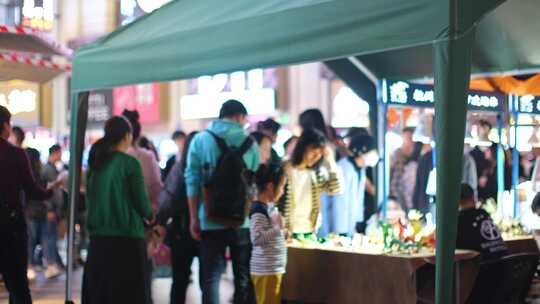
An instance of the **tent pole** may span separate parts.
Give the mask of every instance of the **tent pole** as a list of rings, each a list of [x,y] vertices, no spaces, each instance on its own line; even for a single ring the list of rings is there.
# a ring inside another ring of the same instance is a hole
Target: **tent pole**
[[[378,150],[382,159],[379,163],[377,173],[377,197],[378,207],[381,207],[384,222],[386,219],[386,206],[388,193],[387,176],[388,160],[386,154],[386,141],[385,139],[386,135],[387,121],[386,84],[386,80],[382,80],[377,82],[377,112],[378,116],[377,123],[377,140]]]
[[[474,28],[460,37],[457,33],[457,25],[453,24],[451,28],[452,32],[448,41],[439,42],[434,45],[435,68],[434,72],[435,86],[435,117],[437,137],[436,152],[437,165],[436,192],[436,202],[437,206],[436,219],[436,304],[447,304],[454,303],[455,294],[453,290],[454,282],[454,257],[457,228],[458,202],[460,198],[460,186],[462,178],[464,141],[467,107],[467,94],[469,86],[472,45],[474,38]]]
[[[503,195],[505,183],[505,161],[504,148],[502,142],[502,133],[503,125],[502,114],[498,112],[497,117],[497,128],[499,141],[497,149],[497,186],[498,184],[497,203],[499,204],[503,204]]]
[[[513,96],[514,107],[513,108],[514,132],[514,145],[512,151],[512,160],[513,166],[512,178],[513,202],[513,212],[512,214],[513,218],[516,218],[517,214],[518,197],[517,188],[519,181],[519,152],[517,148],[518,144],[518,121],[517,100],[517,96]]]
[[[88,102],[89,92],[78,93],[72,93],[71,98],[70,147],[69,183],[69,206],[67,254],[67,265],[66,280],[65,301],[66,304],[74,304],[72,294],[72,286],[74,241],[75,211],[80,198],[81,169],[82,163],[82,154],[84,147],[84,138],[86,127],[88,111]]]

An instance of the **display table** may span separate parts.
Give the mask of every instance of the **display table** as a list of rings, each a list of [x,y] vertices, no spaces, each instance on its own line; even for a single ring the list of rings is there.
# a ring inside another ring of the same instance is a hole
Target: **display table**
[[[519,236],[511,237],[504,238],[506,245],[507,243],[508,250],[510,254],[525,253],[540,253],[537,243],[532,235],[527,235],[523,236]]]
[[[425,294],[425,287],[430,285],[433,290],[434,274],[434,255],[389,255],[315,249],[309,249],[291,246],[288,249],[288,266],[283,282],[283,299],[289,301],[297,301],[309,303],[378,303],[385,304],[389,303],[416,304],[420,294]],[[459,268],[458,275],[460,302],[464,303],[471,290],[478,271],[478,253],[469,251],[457,251],[455,260]],[[427,294],[429,298],[433,292],[428,290]]]

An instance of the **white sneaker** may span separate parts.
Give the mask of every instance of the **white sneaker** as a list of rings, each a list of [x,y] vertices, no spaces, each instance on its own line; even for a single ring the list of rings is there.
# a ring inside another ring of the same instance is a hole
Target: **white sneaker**
[[[54,278],[60,275],[61,274],[61,270],[59,269],[57,265],[51,265],[47,267],[47,269],[44,274],[46,279],[49,279]]]

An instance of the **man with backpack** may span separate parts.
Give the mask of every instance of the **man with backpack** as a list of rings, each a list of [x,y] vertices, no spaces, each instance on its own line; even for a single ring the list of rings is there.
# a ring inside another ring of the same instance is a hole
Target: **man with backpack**
[[[190,228],[193,238],[201,241],[201,255],[203,304],[216,304],[220,303],[219,292],[220,280],[226,264],[225,255],[226,247],[230,250],[235,277],[234,282],[235,288],[234,303],[241,304],[251,303],[254,301],[249,269],[251,252],[248,215],[252,186],[249,173],[255,171],[259,165],[259,153],[257,145],[246,134],[243,128],[247,121],[247,110],[239,101],[231,100],[224,103],[220,111],[219,119],[214,121],[207,130],[198,134],[190,145],[185,176],[190,214]]]

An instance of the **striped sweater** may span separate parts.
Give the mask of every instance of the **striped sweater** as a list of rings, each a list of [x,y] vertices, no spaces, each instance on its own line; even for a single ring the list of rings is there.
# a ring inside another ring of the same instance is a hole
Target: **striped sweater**
[[[342,178],[340,178],[339,167],[332,171],[322,166],[317,169],[312,171],[311,195],[312,201],[312,207],[310,219],[313,231],[311,232],[316,232],[317,229],[321,203],[321,193],[326,193],[329,195],[338,195],[342,193]],[[300,189],[296,189],[292,177],[292,170],[297,170],[289,162],[285,166],[286,168],[287,182],[284,195],[283,195],[279,205],[280,210],[284,214],[285,220],[285,226],[287,230],[294,233],[292,230],[292,222],[291,222],[296,203],[294,197],[295,191],[301,191]]]
[[[253,247],[250,268],[251,273],[257,275],[264,275],[281,274],[285,272],[287,254],[286,247],[286,243],[283,232],[279,227],[275,227],[272,219],[269,214],[269,210],[274,206],[258,202],[253,202],[250,214],[251,222],[250,231],[251,239]]]

